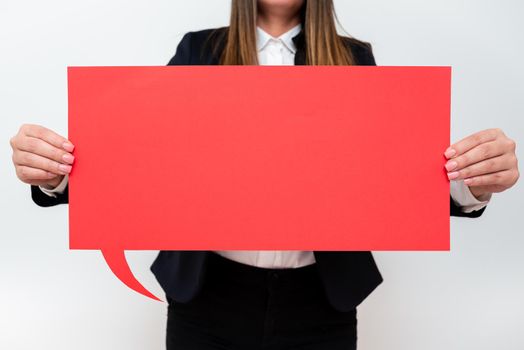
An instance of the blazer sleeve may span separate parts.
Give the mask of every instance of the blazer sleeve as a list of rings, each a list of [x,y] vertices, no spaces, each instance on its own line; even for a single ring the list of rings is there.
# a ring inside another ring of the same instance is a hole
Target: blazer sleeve
[[[456,205],[451,196],[450,197],[450,214],[451,216],[462,217],[476,218],[481,216],[485,210],[486,206],[481,209],[467,213],[462,211],[460,207]]]
[[[31,195],[33,202],[42,207],[47,207],[54,206],[60,204],[64,204],[68,203],[68,185],[62,194],[56,194],[56,197],[52,197],[42,192],[38,186],[31,185]]]

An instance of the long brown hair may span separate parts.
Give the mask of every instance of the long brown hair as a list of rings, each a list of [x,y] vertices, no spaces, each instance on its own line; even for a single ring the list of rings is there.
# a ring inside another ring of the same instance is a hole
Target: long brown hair
[[[354,65],[354,59],[343,38],[338,36],[336,28],[336,17],[333,0],[305,0],[301,13],[301,17],[305,39],[306,65]],[[230,24],[226,36],[225,46],[222,52],[220,63],[224,65],[254,65],[258,64],[256,45],[256,34],[257,0],[232,0]]]

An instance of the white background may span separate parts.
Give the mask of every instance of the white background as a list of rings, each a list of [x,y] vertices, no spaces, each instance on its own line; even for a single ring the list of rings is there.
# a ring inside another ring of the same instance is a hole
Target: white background
[[[106,0],[0,0],[0,349],[128,349],[163,349],[165,329],[165,304],[152,301],[129,290],[111,274],[98,251],[68,251],[67,206],[44,209],[32,204],[28,186],[17,181],[11,163],[11,152],[8,141],[22,123],[29,122],[45,125],[65,135],[67,115],[66,66],[71,65],[164,65],[172,55],[181,36],[187,31],[226,25],[229,14],[229,0],[166,1]],[[524,227],[523,223],[524,193],[521,184],[507,193],[496,195],[481,219],[452,219],[452,252],[414,253],[389,252],[375,254],[386,282],[359,307],[359,349],[436,349],[524,349]],[[378,65],[452,65],[453,71],[452,141],[487,127],[500,127],[523,148],[524,142],[524,64],[524,2],[517,0],[482,1],[352,0],[336,2],[339,18],[346,31],[355,37],[372,42]],[[163,295],[148,268],[156,252],[133,252],[127,254],[135,274],[144,285],[158,295]],[[399,171],[410,170],[399,154]],[[107,156],[118,156],[118,149],[107,148]],[[406,145],[406,153],[415,145]],[[421,190],[426,185],[421,178]]]

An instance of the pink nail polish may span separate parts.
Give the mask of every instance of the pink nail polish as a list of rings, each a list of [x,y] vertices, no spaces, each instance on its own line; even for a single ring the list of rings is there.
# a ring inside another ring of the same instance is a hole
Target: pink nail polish
[[[448,175],[448,179],[451,180],[453,180],[459,177],[459,172],[453,172],[446,174]]]
[[[69,174],[71,171],[72,167],[68,165],[66,165],[60,164],[58,167],[59,171],[64,173]]]
[[[451,171],[455,169],[457,167],[458,163],[455,161],[448,161],[445,166],[445,169],[446,167],[447,171]]]
[[[453,148],[448,148],[445,152],[444,154],[447,159],[448,157],[448,159],[452,157],[456,154],[456,150],[452,149]]]
[[[74,145],[68,141],[64,142],[62,146],[63,148],[64,149],[69,152],[72,152],[74,148]]]
[[[71,164],[73,163],[75,158],[74,157],[73,155],[69,154],[64,154],[62,158],[66,163]]]

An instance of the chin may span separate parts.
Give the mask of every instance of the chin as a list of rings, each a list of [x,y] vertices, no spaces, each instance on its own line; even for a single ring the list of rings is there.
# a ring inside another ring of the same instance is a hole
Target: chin
[[[276,8],[288,9],[301,8],[304,3],[305,0],[258,0],[258,5],[267,8],[271,8],[278,9]]]

